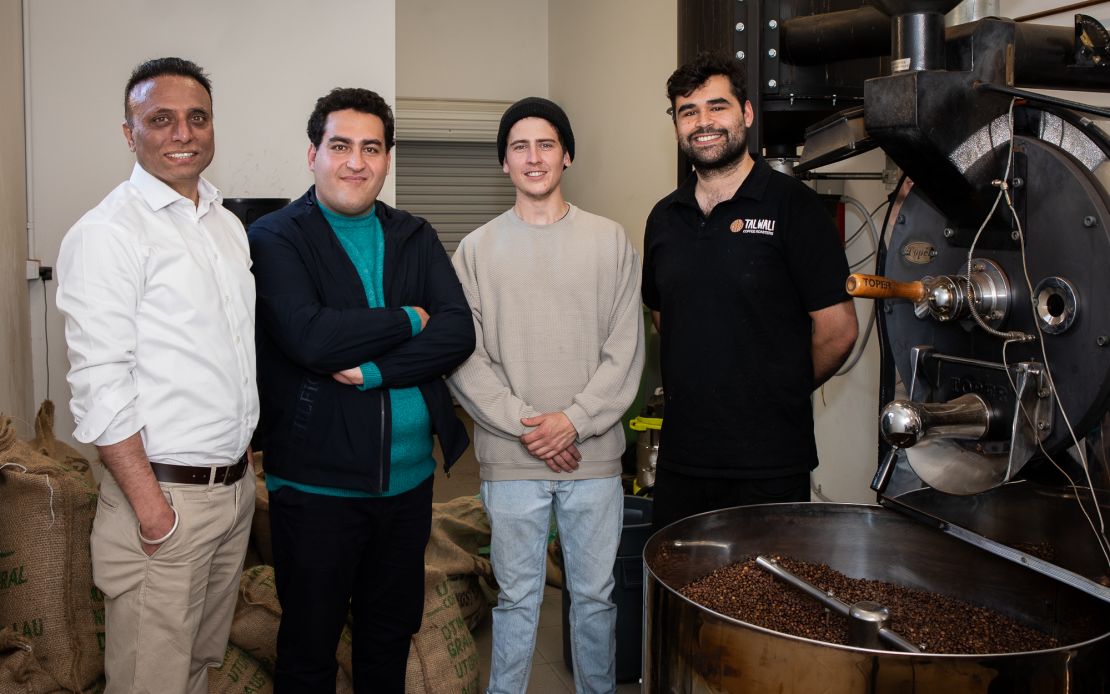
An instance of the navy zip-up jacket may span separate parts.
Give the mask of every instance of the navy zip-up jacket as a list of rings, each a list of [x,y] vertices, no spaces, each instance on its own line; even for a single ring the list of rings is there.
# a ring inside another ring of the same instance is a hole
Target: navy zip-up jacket
[[[289,481],[373,492],[388,491],[391,415],[388,389],[418,386],[427,406],[434,432],[439,438],[447,470],[459,458],[469,443],[465,428],[455,414],[443,377],[470,356],[475,342],[473,320],[460,283],[433,227],[424,220],[379,202],[374,206],[384,234],[383,286],[387,308],[369,308],[360,276],[317,205],[314,187],[293,203],[252,223],[248,232],[257,292],[256,334],[258,374],[262,411],[259,429],[264,446],[266,470]],[[371,361],[378,365],[382,378],[381,387],[364,391],[335,381],[330,374]],[[414,337],[405,306],[420,306],[431,316],[424,329]]]

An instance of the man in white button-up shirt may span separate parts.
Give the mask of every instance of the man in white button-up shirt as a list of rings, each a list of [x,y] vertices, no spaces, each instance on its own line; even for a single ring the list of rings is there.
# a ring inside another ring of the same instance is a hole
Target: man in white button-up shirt
[[[214,148],[210,81],[196,64],[177,58],[161,58],[139,65],[126,85],[123,136],[138,160],[130,177],[76,223],[63,240],[58,260],[58,308],[65,316],[76,439],[96,445],[109,474],[104,475],[92,536],[94,581],[106,596],[106,668],[108,692],[207,692],[207,667],[222,664],[254,507],[254,485],[245,454],[258,417],[253,333],[255,295],[246,236],[237,218],[221,206],[222,194],[200,175],[212,160]]]

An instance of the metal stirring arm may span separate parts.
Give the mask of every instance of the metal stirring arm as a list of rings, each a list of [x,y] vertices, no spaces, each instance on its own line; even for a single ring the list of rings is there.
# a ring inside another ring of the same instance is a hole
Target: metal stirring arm
[[[866,601],[850,605],[779,566],[774,560],[761,555],[756,557],[756,564],[777,578],[812,597],[826,607],[849,620],[849,632],[852,646],[867,648],[877,648],[880,641],[896,650],[912,653],[919,653],[923,650],[907,640],[896,632],[885,626],[889,619],[889,610],[875,603]]]

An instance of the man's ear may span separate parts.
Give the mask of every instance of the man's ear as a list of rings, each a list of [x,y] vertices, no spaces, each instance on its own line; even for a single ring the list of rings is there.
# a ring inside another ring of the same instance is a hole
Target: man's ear
[[[754,122],[754,110],[750,101],[745,101],[743,111],[744,113],[745,129],[751,128]]]
[[[317,152],[316,146],[310,143],[307,153],[307,159],[308,167],[310,171],[314,171],[314,165]]]
[[[126,120],[121,125],[123,134],[131,152],[135,152],[135,146],[132,128]]]
[[[568,152],[564,150],[563,161],[563,166],[564,170],[570,167],[572,163],[572,161]]]

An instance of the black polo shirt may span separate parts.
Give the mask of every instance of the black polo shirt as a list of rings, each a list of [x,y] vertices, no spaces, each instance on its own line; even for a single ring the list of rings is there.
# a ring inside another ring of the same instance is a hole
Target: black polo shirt
[[[706,218],[695,200],[695,175],[654,207],[646,224],[643,287],[644,304],[662,313],[661,354],[665,403],[659,465],[683,474],[706,477],[767,478],[809,471],[818,465],[810,399],[813,388],[811,349],[812,323],[809,313],[849,299],[843,287],[849,270],[835,225],[816,194],[798,180],[774,170],[759,156],[754,167],[732,199],[719,203]]]

